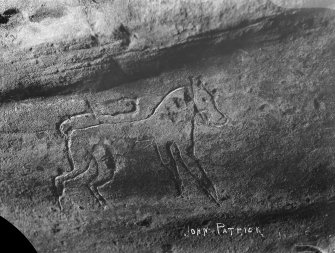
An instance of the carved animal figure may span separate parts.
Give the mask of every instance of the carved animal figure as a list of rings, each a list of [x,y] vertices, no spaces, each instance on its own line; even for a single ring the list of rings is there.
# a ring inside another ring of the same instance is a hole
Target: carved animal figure
[[[138,120],[119,120],[110,115],[103,115],[85,114],[72,117],[61,124],[60,130],[66,138],[69,158],[72,170],[55,178],[56,187],[61,192],[60,201],[64,192],[64,182],[79,177],[84,173],[91,175],[85,183],[101,205],[105,205],[105,200],[99,192],[98,188],[109,182],[113,181],[118,172],[122,169],[122,155],[134,144],[145,141],[153,145],[162,165],[173,173],[177,194],[181,195],[183,191],[183,184],[180,174],[180,168],[185,169],[194,179],[200,189],[213,201],[218,204],[226,197],[219,198],[216,187],[205,171],[196,155],[196,130],[198,124],[205,124],[215,127],[222,127],[229,123],[228,117],[218,109],[214,95],[199,78],[189,77],[190,84],[170,91],[152,111],[148,117]],[[127,101],[130,106],[134,102],[138,107],[138,100]],[[124,139],[129,145],[125,147],[119,143],[125,143]],[[136,111],[132,110],[133,116],[139,111],[136,107]],[[170,158],[166,162],[164,157]]]

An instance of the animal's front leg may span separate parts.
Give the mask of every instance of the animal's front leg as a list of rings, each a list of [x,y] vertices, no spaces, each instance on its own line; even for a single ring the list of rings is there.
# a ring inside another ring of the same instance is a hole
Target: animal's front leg
[[[164,161],[164,159],[160,150],[161,150],[161,149],[154,138],[153,140],[152,138],[151,143],[153,145],[157,155],[158,155],[158,156],[160,160],[162,165],[165,167],[169,165],[171,161],[170,160],[166,161]]]
[[[170,159],[169,168],[170,166],[170,171],[172,172],[176,187],[177,193],[178,196],[182,196],[184,189],[183,181],[182,180],[180,175],[179,166],[177,162],[178,158],[178,155],[176,158],[175,152],[176,148],[177,150],[178,148],[175,142],[168,142],[166,145],[166,149],[169,157]]]
[[[173,148],[174,142],[167,142],[163,147],[159,147],[159,146],[155,140],[153,140],[152,143],[158,156],[163,167],[170,173],[173,180],[175,184],[177,195],[178,196],[182,196],[183,190],[183,185],[182,180],[181,180],[178,166],[177,161],[173,153]],[[160,150],[164,150],[166,153],[168,157],[167,161],[164,161],[164,159]]]
[[[220,202],[224,199],[220,199],[216,188],[214,184],[205,171],[200,162],[199,159],[192,155],[192,154],[187,156],[195,166],[192,167],[187,165],[187,164],[183,158],[183,157],[180,150],[176,145],[175,155],[178,156],[178,160],[179,160],[182,166],[194,179],[197,183],[199,188],[213,201],[218,205],[220,206]]]

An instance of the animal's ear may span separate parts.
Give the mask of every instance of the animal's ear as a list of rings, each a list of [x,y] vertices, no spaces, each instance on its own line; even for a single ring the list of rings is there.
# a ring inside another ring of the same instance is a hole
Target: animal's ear
[[[193,94],[192,91],[191,87],[185,87],[184,92],[184,99],[185,103],[188,103],[192,101]]]
[[[201,75],[199,75],[195,77],[193,76],[189,76],[188,78],[190,82],[191,86],[195,86],[194,85],[198,87],[200,87],[201,83]]]
[[[188,76],[188,80],[189,80],[191,88],[194,84],[194,77],[192,76]]]
[[[195,83],[197,87],[201,87],[202,82],[201,79],[201,77],[203,76],[199,75],[195,78]]]

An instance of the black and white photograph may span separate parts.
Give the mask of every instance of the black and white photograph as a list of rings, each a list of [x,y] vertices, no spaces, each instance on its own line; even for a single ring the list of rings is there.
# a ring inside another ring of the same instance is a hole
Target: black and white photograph
[[[335,0],[0,0],[0,252],[77,253],[335,253]]]

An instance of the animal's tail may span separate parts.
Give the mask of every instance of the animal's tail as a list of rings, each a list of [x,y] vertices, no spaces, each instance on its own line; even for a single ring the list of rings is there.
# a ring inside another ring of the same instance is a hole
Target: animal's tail
[[[63,137],[67,138],[68,136],[69,131],[72,129],[72,128],[69,123],[70,119],[68,119],[64,121],[60,124],[59,129],[60,132]]]
[[[295,248],[296,251],[299,252],[305,252],[322,253],[327,253],[326,251],[316,246],[308,245],[296,245]]]
[[[77,115],[69,118],[61,123],[59,127],[59,130],[63,137],[67,138],[72,129],[77,129],[93,126],[98,124],[97,120],[94,114],[90,113],[86,113],[86,114]]]

